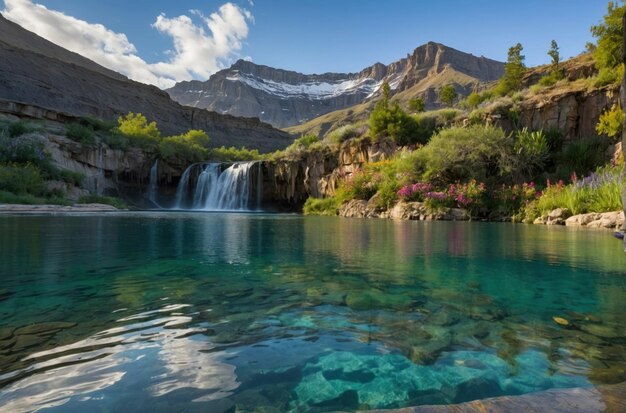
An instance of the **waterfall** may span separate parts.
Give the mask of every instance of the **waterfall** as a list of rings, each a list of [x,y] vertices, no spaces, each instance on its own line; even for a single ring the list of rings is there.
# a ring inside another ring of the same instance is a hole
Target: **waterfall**
[[[191,175],[191,172],[197,164],[192,164],[185,170],[178,184],[175,196],[175,200],[173,209],[184,209],[183,206],[188,194],[189,179]]]
[[[193,164],[185,170],[178,185],[175,198],[174,209],[188,209],[185,205],[191,205],[191,210],[218,211],[248,211],[252,209],[260,209],[262,193],[260,189],[261,164],[256,162],[238,162],[224,168],[225,164],[217,163]],[[254,164],[258,164],[257,177],[253,177],[253,168]],[[195,173],[195,185],[190,193]]]
[[[155,206],[160,207],[156,199],[158,191],[158,158],[153,165],[150,170],[148,187],[147,196],[150,202],[152,202]]]

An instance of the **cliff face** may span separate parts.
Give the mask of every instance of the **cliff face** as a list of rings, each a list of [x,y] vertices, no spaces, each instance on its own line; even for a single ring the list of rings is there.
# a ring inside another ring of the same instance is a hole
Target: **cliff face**
[[[309,196],[317,198],[324,198],[334,194],[340,180],[361,169],[363,164],[387,159],[395,153],[397,147],[392,142],[386,141],[372,143],[366,142],[347,142],[337,151],[325,150],[308,153],[303,158],[296,160],[265,161],[262,166],[263,176],[263,203],[279,209],[299,209]]]
[[[601,114],[613,105],[619,102],[619,90],[613,86],[589,91],[583,90],[568,92],[541,97],[524,101],[520,107],[520,121],[522,125],[532,130],[545,130],[556,129],[561,130],[568,139],[595,136],[597,133],[595,129]]]
[[[461,94],[466,94],[483,83],[498,79],[503,72],[503,64],[483,57],[478,57],[432,42],[417,48],[411,55],[388,65],[377,63],[357,73],[331,73],[308,75],[264,66],[241,60],[228,69],[216,73],[207,81],[182,82],[167,91],[173,99],[183,104],[240,116],[257,117],[278,127],[296,125],[333,111],[343,109],[376,98],[384,81],[388,82],[395,94],[409,91],[412,95],[424,97],[428,107],[438,106],[435,90],[448,83],[453,84]]]
[[[83,57],[59,47],[7,20],[0,16],[0,99],[34,106],[63,113],[70,116],[94,116],[106,119],[114,119],[129,112],[138,112],[157,122],[164,134],[179,134],[191,129],[201,129],[206,131],[215,145],[245,146],[266,152],[283,148],[292,142],[291,136],[255,119],[244,119],[210,112],[201,109],[182,106],[170,99],[168,94],[155,87],[132,81],[119,74],[106,69]]]

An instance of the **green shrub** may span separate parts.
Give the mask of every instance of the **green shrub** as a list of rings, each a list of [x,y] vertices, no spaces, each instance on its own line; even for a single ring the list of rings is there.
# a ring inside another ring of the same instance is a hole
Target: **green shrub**
[[[530,220],[548,213],[556,208],[568,208],[572,214],[579,214],[593,212],[608,212],[622,209],[621,193],[623,186],[622,168],[608,165],[597,169],[594,173],[580,180],[574,175],[572,184],[566,185],[561,181],[556,184],[549,184],[537,200],[528,205],[526,209],[526,218]]]
[[[218,148],[211,148],[210,151],[209,158],[213,160],[220,161],[232,162],[241,161],[246,161],[257,160],[262,159],[262,155],[256,149],[252,150],[249,150],[244,147],[240,148],[230,147],[228,148],[223,146]]]
[[[200,162],[207,159],[209,152],[207,148],[209,141],[207,134],[203,131],[199,130],[190,130],[185,134],[163,138],[158,145],[158,149],[160,157],[168,161],[190,163]]]
[[[66,126],[66,136],[71,139],[78,142],[85,144],[95,144],[95,137],[94,133],[92,129],[88,127],[78,123],[73,123]]]
[[[556,155],[556,177],[562,179],[569,177],[573,171],[583,176],[588,174],[598,167],[606,163],[607,159],[607,149],[609,145],[609,141],[605,138],[597,137],[590,137],[576,140],[564,146],[560,152]]]
[[[550,73],[544,76],[539,80],[538,84],[541,86],[545,87],[549,87],[554,86],[557,82],[563,78],[563,76],[562,72],[550,72]]]
[[[608,136],[610,138],[616,140],[621,137],[622,133],[624,118],[624,114],[620,106],[615,103],[611,108],[604,111],[600,117],[596,129],[597,133]]]
[[[513,147],[512,138],[501,129],[492,126],[474,125],[466,128],[454,127],[442,130],[434,136],[427,145],[419,149],[413,159],[425,169],[424,178],[429,181],[437,183],[464,182],[474,179],[485,182],[487,178],[510,173],[511,153]]]
[[[8,128],[8,132],[10,137],[16,137],[20,136],[29,132],[30,130],[27,123],[23,121],[17,121],[9,124]]]
[[[131,146],[131,142],[129,138],[118,133],[110,132],[105,134],[102,138],[102,142],[106,144],[111,148],[125,151]]]
[[[45,195],[46,189],[45,182],[39,169],[35,165],[29,164],[22,165],[12,164],[7,165],[0,165],[0,190],[10,192],[18,195],[29,194],[36,196],[41,196]]]
[[[362,133],[362,131],[354,125],[344,125],[329,134],[326,138],[329,142],[336,144],[340,144],[350,139],[360,136]]]
[[[515,134],[514,158],[516,166],[515,171],[516,181],[524,179],[532,179],[538,173],[544,170],[546,164],[549,158],[549,144],[546,135],[541,131],[529,131],[526,127]]]
[[[597,88],[609,85],[619,85],[624,75],[624,66],[623,64],[613,68],[601,68],[595,78],[592,78],[593,82],[593,86]]]
[[[303,213],[306,215],[313,215],[334,216],[338,215],[339,209],[341,205],[337,197],[322,198],[322,199],[317,198],[309,197],[306,201],[303,207]]]
[[[115,128],[116,125],[115,122],[110,121],[106,121],[95,117],[88,116],[82,117],[79,121],[80,124],[84,126],[89,128],[94,131],[101,131],[106,132],[110,131]]]
[[[126,209],[127,207],[126,203],[122,200],[118,198],[106,196],[94,195],[89,195],[81,197],[78,201],[78,204],[88,204],[95,203],[111,205],[119,209]]]
[[[113,131],[129,138],[131,138],[132,145],[147,149],[155,149],[159,142],[161,135],[155,122],[148,122],[145,116],[139,113],[137,114],[130,112],[126,116],[118,118],[118,125]]]
[[[440,89],[439,94],[439,98],[442,103],[447,106],[452,106],[458,95],[453,85],[445,85]]]
[[[392,139],[400,145],[407,145],[415,143],[420,143],[419,137],[416,133],[417,126],[414,118],[406,114],[400,107],[397,101],[392,103],[389,102],[389,96],[390,90],[389,86],[386,82],[383,86],[383,97],[376,105],[370,116],[369,120],[370,132],[374,138],[387,137]]]
[[[423,99],[419,97],[416,97],[409,100],[408,105],[409,109],[415,113],[419,113],[424,111],[425,109],[425,103]]]

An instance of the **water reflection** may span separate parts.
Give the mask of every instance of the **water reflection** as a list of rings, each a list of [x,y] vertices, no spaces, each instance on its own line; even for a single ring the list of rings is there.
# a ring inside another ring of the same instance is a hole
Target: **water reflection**
[[[149,213],[83,217],[0,217],[0,403],[18,412],[45,408],[70,413],[133,405],[135,411],[220,411],[265,408],[307,411],[351,410],[453,402],[554,388],[626,381],[626,322],[622,315],[626,298],[625,260],[620,244],[604,232],[503,224],[398,222],[240,214]],[[558,325],[553,317],[566,319],[568,326]]]

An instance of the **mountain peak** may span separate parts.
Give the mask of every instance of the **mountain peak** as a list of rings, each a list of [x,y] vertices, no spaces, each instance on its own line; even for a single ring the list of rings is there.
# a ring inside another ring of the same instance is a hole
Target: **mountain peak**
[[[436,94],[430,91],[438,89],[447,78],[462,94],[483,83],[498,79],[503,71],[503,63],[465,53],[436,42],[430,41],[415,49],[404,58],[387,65],[376,63],[356,73],[340,73],[306,74],[261,65],[240,59],[229,68],[216,73],[207,81],[179,84],[167,91],[172,98],[183,104],[239,116],[256,117],[277,127],[296,125],[335,110],[342,109],[376,98],[383,82],[388,82],[395,94],[410,90],[419,95],[425,95],[430,106],[437,105]]]

